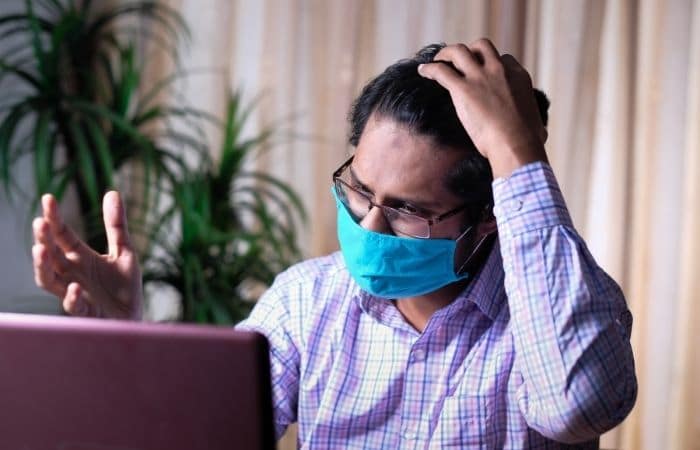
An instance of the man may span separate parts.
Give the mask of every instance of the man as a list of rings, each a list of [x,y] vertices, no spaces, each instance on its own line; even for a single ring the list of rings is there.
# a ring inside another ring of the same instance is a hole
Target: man
[[[509,55],[500,55],[490,41],[483,39],[468,45],[428,46],[411,59],[394,64],[367,85],[351,110],[353,156],[334,173],[332,193],[338,207],[338,236],[342,252],[300,263],[277,277],[241,328],[262,331],[270,341],[276,428],[279,437],[291,422],[299,422],[299,445],[304,448],[510,448],[597,448],[597,436],[618,424],[633,407],[637,387],[630,343],[631,317],[620,289],[596,264],[574,228],[544,151],[545,131],[528,73]],[[116,193],[108,193],[103,204],[110,254],[100,256],[85,247],[61,222],[52,197],[43,198],[44,215],[34,222],[36,244],[33,249],[36,283],[60,297],[67,312],[82,315],[139,318],[141,311],[140,272],[128,238],[123,207]]]

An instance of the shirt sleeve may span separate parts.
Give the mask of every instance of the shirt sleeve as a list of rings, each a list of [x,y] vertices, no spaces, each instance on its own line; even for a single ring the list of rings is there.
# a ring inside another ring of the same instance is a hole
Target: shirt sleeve
[[[272,390],[273,412],[276,440],[280,439],[289,425],[296,421],[296,415],[298,398],[300,354],[289,329],[290,322],[289,313],[283,287],[285,283],[280,280],[287,274],[283,273],[277,278],[273,284],[258,301],[247,319],[237,325],[235,329],[257,331],[265,336],[269,341]]]
[[[556,180],[549,165],[539,162],[521,167],[508,178],[496,179],[493,184],[495,214],[497,219],[516,356],[516,367],[522,374],[524,380],[517,393],[519,407],[531,427],[547,437],[561,442],[574,443],[594,438],[621,422],[631,409],[636,398],[637,386],[630,340],[632,319],[620,288],[595,262],[582,239],[575,230]]]

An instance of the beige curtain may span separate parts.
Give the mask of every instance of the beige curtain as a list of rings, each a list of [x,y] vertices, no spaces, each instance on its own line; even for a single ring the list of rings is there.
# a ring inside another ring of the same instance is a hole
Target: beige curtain
[[[622,285],[635,319],[633,342],[640,385],[636,407],[626,422],[603,438],[602,447],[633,449],[700,449],[700,388],[692,381],[700,379],[700,350],[691,326],[700,309],[700,130],[700,2],[689,0],[543,0],[539,1],[391,0],[178,0],[171,3],[184,14],[193,31],[193,42],[186,49],[185,66],[208,70],[187,80],[185,88],[192,102],[219,114],[224,110],[223,89],[228,86],[242,88],[248,100],[262,95],[249,129],[276,123],[285,138],[254,163],[289,181],[301,193],[310,212],[310,221],[301,243],[310,257],[336,250],[334,209],[328,192],[331,172],[350,151],[345,142],[347,109],[362,85],[387,65],[431,42],[467,42],[488,35],[502,52],[514,53],[531,71],[535,84],[545,90],[552,100],[548,152],[576,224],[600,264]],[[293,436],[281,444],[282,448],[294,448]],[[219,138],[212,129],[212,142]]]

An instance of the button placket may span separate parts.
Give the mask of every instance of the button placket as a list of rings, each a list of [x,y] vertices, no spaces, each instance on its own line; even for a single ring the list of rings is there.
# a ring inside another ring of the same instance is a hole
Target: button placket
[[[407,440],[413,440],[417,439],[417,431],[415,426],[411,425],[404,427],[403,433],[403,437]]]
[[[408,403],[404,404],[402,414],[402,420],[401,433],[402,439],[411,443],[406,442],[407,448],[417,445],[421,438],[421,416],[415,409],[410,406],[410,402],[415,403],[416,398],[420,397],[420,390],[423,389],[423,379],[424,367],[420,363],[426,360],[427,356],[427,352],[425,344],[421,344],[419,338],[418,342],[414,342],[408,356],[406,374],[406,382],[404,385],[404,398]]]
[[[419,348],[414,350],[413,349],[411,361],[414,362],[421,362],[425,360],[427,355],[426,351],[422,348]]]

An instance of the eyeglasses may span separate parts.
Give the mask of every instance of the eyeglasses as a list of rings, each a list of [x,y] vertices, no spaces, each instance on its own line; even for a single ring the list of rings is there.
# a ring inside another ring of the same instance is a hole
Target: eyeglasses
[[[379,208],[392,230],[396,233],[418,238],[430,238],[431,230],[434,225],[447,219],[464,210],[470,203],[465,204],[440,215],[430,218],[423,217],[415,213],[403,211],[399,209],[375,203],[372,199],[373,194],[362,189],[355,180],[349,179],[345,174],[347,169],[353,161],[353,155],[333,173],[333,181],[336,194],[341,201],[348,209],[357,222],[361,221],[373,207]]]

